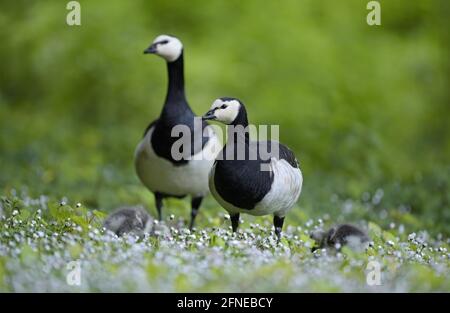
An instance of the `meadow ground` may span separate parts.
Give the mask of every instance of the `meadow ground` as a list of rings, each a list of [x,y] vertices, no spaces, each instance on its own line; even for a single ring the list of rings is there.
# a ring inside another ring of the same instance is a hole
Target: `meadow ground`
[[[197,228],[190,232],[185,226],[184,216],[188,216],[188,205],[180,200],[166,201],[166,220],[154,225],[152,234],[141,238],[131,235],[119,237],[103,229],[102,222],[106,214],[64,199],[64,204],[44,196],[32,198],[22,193],[12,193],[1,200],[3,215],[0,225],[0,291],[44,292],[113,291],[133,292],[138,291],[163,292],[302,292],[385,292],[450,291],[450,268],[449,238],[440,233],[417,229],[410,231],[420,224],[403,206],[393,213],[377,209],[383,199],[379,192],[358,201],[331,199],[329,206],[341,211],[339,221],[353,221],[367,230],[373,242],[364,252],[357,252],[344,248],[339,252],[324,250],[310,251],[315,243],[309,236],[312,231],[325,228],[336,223],[330,214],[311,214],[312,218],[299,206],[287,218],[284,234],[280,244],[275,240],[270,219],[245,216],[237,234],[231,232],[229,218],[210,198],[199,215]],[[373,221],[355,218],[360,214],[370,216],[369,211],[378,212],[379,218],[374,218],[386,226],[382,228]],[[80,268],[80,285],[73,285],[73,269]],[[380,268],[380,285],[373,285],[376,280],[373,272]]]

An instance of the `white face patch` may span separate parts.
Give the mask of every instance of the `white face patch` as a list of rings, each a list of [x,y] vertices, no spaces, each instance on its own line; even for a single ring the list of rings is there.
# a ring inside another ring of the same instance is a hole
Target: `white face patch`
[[[213,103],[210,110],[214,110],[215,121],[216,120],[226,124],[230,124],[235,120],[238,115],[240,107],[240,105],[239,101],[235,100],[223,101],[225,100],[220,99],[216,99]]]
[[[153,42],[153,44],[156,44],[156,50],[155,54],[156,54],[164,58],[167,62],[172,62],[178,59],[182,52],[183,46],[181,42],[178,38],[166,35],[159,35]]]

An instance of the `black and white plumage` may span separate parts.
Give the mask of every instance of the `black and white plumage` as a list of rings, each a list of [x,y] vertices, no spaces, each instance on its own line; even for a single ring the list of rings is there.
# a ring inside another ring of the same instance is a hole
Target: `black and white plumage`
[[[202,118],[209,120],[215,120],[228,125],[228,140],[218,157],[210,173],[209,184],[212,195],[230,214],[233,230],[236,231],[238,226],[240,213],[245,213],[257,216],[273,214],[274,219],[275,232],[279,239],[286,213],[294,206],[300,195],[303,181],[302,174],[294,154],[289,148],[275,141],[251,141],[248,133],[245,129],[248,125],[247,112],[242,102],[234,98],[220,98],[215,100],[211,108]],[[262,156],[261,151],[271,152],[264,158]]]
[[[361,250],[364,246],[370,239],[366,233],[362,230],[355,226],[348,224],[343,224],[334,226],[327,231],[320,230],[316,231],[311,234],[311,238],[315,240],[317,244],[317,247],[313,248],[313,251],[318,248],[320,249],[325,248],[329,248],[339,250],[345,245],[349,246],[352,250]]]
[[[164,105],[160,116],[147,127],[143,138],[136,148],[135,157],[135,167],[139,178],[146,187],[155,194],[155,201],[159,218],[161,219],[162,200],[166,197],[173,197],[182,198],[189,194],[192,198],[191,229],[203,198],[208,192],[208,174],[213,164],[215,157],[220,149],[220,144],[217,137],[207,123],[199,119],[194,123],[195,116],[187,102],[184,89],[183,46],[179,39],[171,36],[161,35],[156,38],[150,46],[143,52],[159,55],[167,61],[168,77],[168,89]],[[172,136],[172,130],[178,126],[187,127],[193,135],[189,137],[190,143],[190,151],[182,151],[182,157],[174,157],[172,150],[173,144],[179,140],[182,136]],[[194,133],[200,134],[200,140],[195,140]]]

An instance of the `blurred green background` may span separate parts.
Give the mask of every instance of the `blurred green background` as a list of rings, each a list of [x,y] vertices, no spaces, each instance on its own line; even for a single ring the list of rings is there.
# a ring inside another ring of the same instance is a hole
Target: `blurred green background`
[[[450,2],[445,0],[425,1],[381,1],[382,26],[367,26],[367,0],[333,1],[304,0],[270,1],[248,0],[209,1],[191,0],[121,1],[117,0],[81,1],[81,26],[67,26],[67,1],[1,1],[0,5],[0,191],[3,195],[22,191],[35,197],[41,194],[83,202],[90,207],[108,210],[123,204],[143,203],[154,212],[153,198],[137,180],[132,163],[134,149],[148,123],[157,117],[161,109],[166,89],[166,68],[162,59],[141,53],[161,33],[175,34],[183,41],[185,49],[185,69],[188,100],[196,113],[205,113],[214,98],[227,95],[241,98],[248,107],[250,122],[257,124],[279,124],[281,141],[293,148],[300,160],[305,180],[299,207],[292,215],[292,222],[328,214],[337,219],[374,219],[383,224],[393,221],[448,234],[450,219],[450,131],[449,54]],[[203,214],[215,214],[220,210],[210,197]],[[188,217],[187,202],[175,201],[176,206]]]

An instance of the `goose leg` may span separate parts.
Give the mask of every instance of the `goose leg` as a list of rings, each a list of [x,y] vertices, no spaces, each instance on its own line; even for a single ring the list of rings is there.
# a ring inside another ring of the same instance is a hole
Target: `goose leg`
[[[233,232],[236,232],[238,228],[239,224],[240,215],[238,212],[237,214],[231,215],[230,216]]]
[[[192,207],[191,214],[191,220],[189,228],[191,231],[194,226],[195,219],[198,213],[199,208],[203,199],[203,197],[193,197],[191,201],[191,209]]]
[[[285,217],[280,217],[276,215],[274,215],[274,220],[273,220],[275,231],[275,233],[278,239],[279,242],[281,238],[281,233]]]
[[[155,195],[155,202],[157,210],[158,216],[158,220],[161,221],[162,219],[162,205],[163,195],[160,193],[156,192]]]

